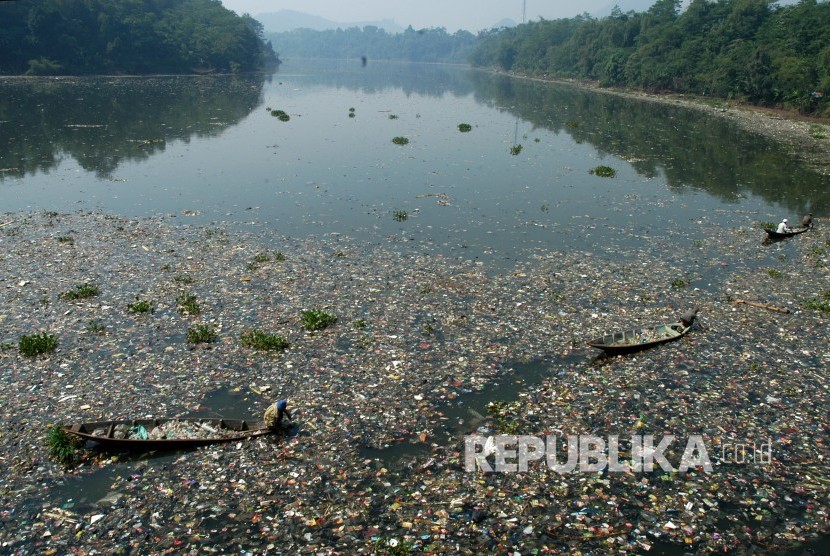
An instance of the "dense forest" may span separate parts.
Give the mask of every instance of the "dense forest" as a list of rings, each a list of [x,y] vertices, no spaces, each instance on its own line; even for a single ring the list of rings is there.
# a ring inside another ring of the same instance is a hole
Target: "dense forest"
[[[366,57],[370,59],[400,60],[418,62],[435,62],[466,63],[478,39],[474,34],[461,30],[451,35],[443,28],[414,30],[410,25],[403,33],[388,33],[375,25],[364,27],[321,31],[302,29],[279,33],[266,34],[282,55],[313,58],[355,58]]]
[[[681,12],[681,0],[657,0],[648,11],[622,13],[618,8],[608,17],[595,19],[585,15],[570,19],[542,20],[485,34],[469,59],[473,65],[538,75],[594,80],[605,86],[632,87],[658,92],[677,92],[731,99],[767,106],[782,106],[825,116],[830,112],[830,1],[802,0],[797,5],[777,6],[770,0],[694,0]]]
[[[92,73],[139,74],[253,71],[278,63],[271,46],[263,41],[261,24],[247,15],[241,17],[223,7],[220,0],[20,0],[0,3],[0,74],[88,74]]]

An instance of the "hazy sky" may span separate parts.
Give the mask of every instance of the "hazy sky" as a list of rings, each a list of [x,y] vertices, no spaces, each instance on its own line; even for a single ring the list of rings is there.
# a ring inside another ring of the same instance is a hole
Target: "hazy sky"
[[[278,11],[286,9],[323,17],[330,20],[343,23],[391,19],[404,28],[409,24],[416,28],[445,27],[450,33],[462,28],[474,32],[489,28],[502,19],[509,18],[517,22],[522,23],[523,0],[362,0],[358,2],[349,2],[342,0],[221,0],[226,7],[240,14],[247,12],[253,15]],[[624,6],[624,1],[604,0],[583,0],[576,2],[564,0],[525,0],[527,20],[538,19],[539,15],[547,19],[568,18],[585,12],[594,13],[616,3]]]

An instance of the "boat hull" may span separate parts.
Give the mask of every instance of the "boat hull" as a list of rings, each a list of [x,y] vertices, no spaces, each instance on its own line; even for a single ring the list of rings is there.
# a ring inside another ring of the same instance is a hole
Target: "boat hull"
[[[92,422],[63,426],[66,432],[86,440],[94,442],[103,447],[122,450],[172,450],[240,440],[269,434],[275,431],[266,427],[263,422],[249,422],[245,420],[200,418],[163,418],[159,419],[139,419]],[[166,430],[182,429],[199,432],[198,436],[178,437],[162,437],[161,431]],[[137,430],[141,426],[148,435],[146,439],[134,437],[117,437],[119,430],[123,431],[125,427],[130,430]]]
[[[679,323],[668,324],[646,327],[607,334],[588,342],[591,347],[603,350],[609,354],[619,354],[635,352],[661,344],[677,340],[681,338],[690,330],[691,326],[685,326]]]
[[[805,232],[809,230],[809,226],[808,228],[799,229],[789,232],[780,233],[773,229],[769,228],[765,228],[765,231],[770,239],[780,239],[794,236]]]

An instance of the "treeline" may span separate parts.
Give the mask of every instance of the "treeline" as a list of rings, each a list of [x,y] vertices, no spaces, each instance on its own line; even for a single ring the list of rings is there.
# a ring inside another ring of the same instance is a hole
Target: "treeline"
[[[402,33],[387,33],[384,29],[374,26],[366,26],[362,28],[356,27],[345,29],[319,31],[308,29],[300,29],[279,33],[269,33],[267,36],[283,56],[291,56],[311,58],[359,58],[364,56],[370,59],[400,60],[418,62],[449,62],[466,63],[477,41],[477,36],[462,29],[451,35],[443,28],[415,30],[410,26]]]
[[[248,15],[241,17],[223,7],[220,0],[19,0],[0,4],[0,73],[29,75],[110,73],[143,74],[207,72],[237,72],[258,70],[279,62],[271,47],[262,40],[262,25]]]
[[[792,6],[774,6],[772,0],[692,0],[685,12],[680,10],[681,0],[657,0],[648,11],[622,13],[617,7],[608,18],[596,19],[586,15],[570,19],[542,20],[486,34],[469,59],[473,65],[499,68],[503,70],[598,81],[601,85],[631,87],[654,91],[689,93],[743,101],[759,105],[780,106],[826,115],[830,112],[830,1],[804,0]]]

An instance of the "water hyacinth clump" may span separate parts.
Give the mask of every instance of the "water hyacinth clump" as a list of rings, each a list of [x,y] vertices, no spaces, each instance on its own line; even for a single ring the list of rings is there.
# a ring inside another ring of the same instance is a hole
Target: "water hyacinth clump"
[[[198,315],[201,313],[201,309],[198,303],[195,295],[186,292],[182,292],[177,296],[177,300],[178,311],[183,314],[192,315]]]
[[[408,138],[401,136],[397,136],[392,139],[393,143],[397,145],[405,145],[409,143],[409,142]]]
[[[815,299],[809,300],[804,302],[804,307],[808,309],[813,310],[819,311],[825,313],[830,313],[830,290],[820,295],[819,299]]]
[[[106,326],[98,320],[93,320],[87,321],[86,330],[89,334],[102,335],[106,335]]]
[[[407,211],[403,210],[395,210],[393,213],[393,217],[395,221],[401,222],[405,221],[408,219],[408,215]]]
[[[268,334],[261,330],[257,329],[250,331],[246,331],[241,334],[240,339],[243,346],[263,351],[283,351],[289,348],[290,344],[283,336],[276,334]]]
[[[152,301],[140,299],[138,296],[135,296],[136,302],[127,304],[127,310],[132,313],[138,314],[149,313],[153,313],[153,305]]]
[[[511,147],[510,151],[511,155],[516,156],[520,154],[523,148],[521,144],[519,144]]]
[[[608,166],[601,165],[594,168],[589,171],[590,174],[599,176],[600,177],[613,177],[616,175],[616,171],[612,168]]]
[[[285,111],[276,109],[271,111],[271,116],[275,117],[281,121],[285,122],[290,120],[290,117]]]
[[[310,331],[318,331],[324,329],[333,324],[337,321],[337,317],[319,309],[305,310],[301,314],[301,319],[304,327]]]
[[[672,280],[671,284],[672,288],[677,289],[681,289],[686,287],[690,284],[690,280],[683,278],[677,278],[673,280]]]
[[[42,354],[54,352],[58,345],[58,341],[55,335],[43,332],[28,335],[24,335],[19,339],[18,348],[21,355],[33,357]]]
[[[99,295],[100,290],[97,286],[87,283],[79,285],[73,290],[61,294],[61,298],[65,300],[72,301],[90,298]]]
[[[77,439],[69,435],[63,428],[56,426],[52,426],[47,436],[47,444],[49,457],[58,463],[65,466],[69,466],[77,460],[77,450],[79,443]]]
[[[460,132],[464,133],[469,132],[472,130],[472,126],[466,123],[462,123],[457,125]]]
[[[193,327],[188,329],[187,334],[187,341],[192,344],[205,343],[212,343],[218,340],[218,334],[216,333],[216,329],[214,325],[206,324],[197,324]]]

